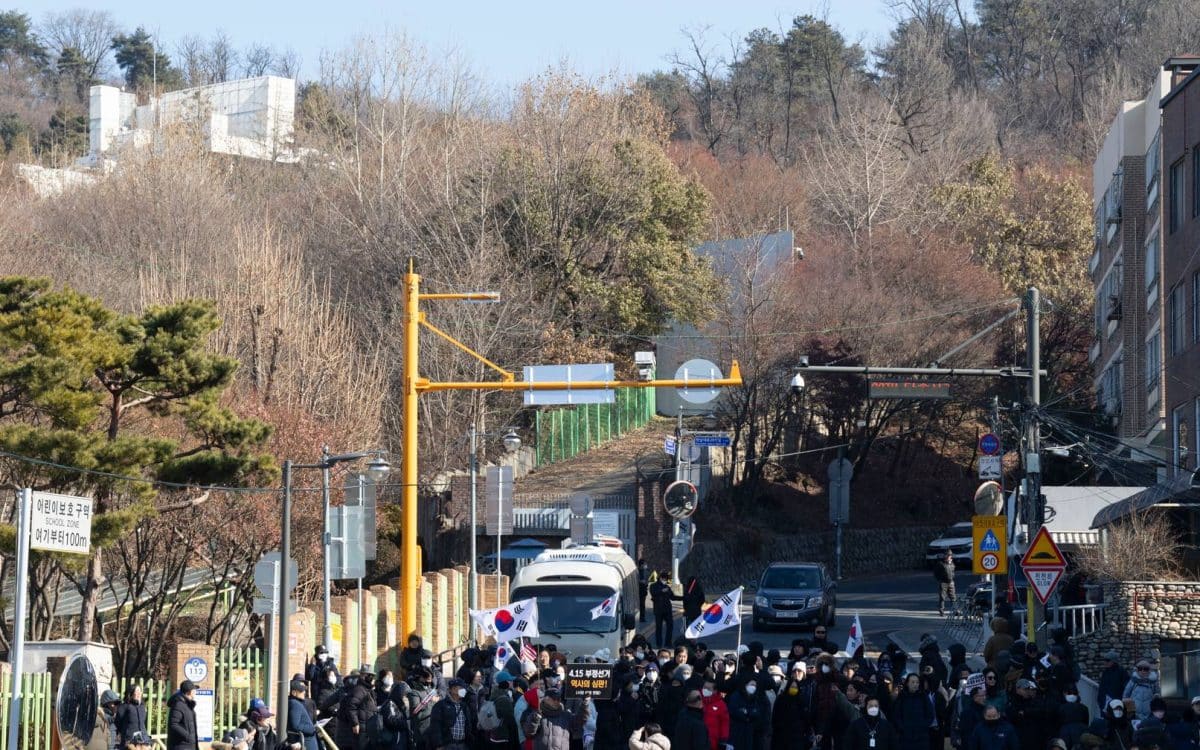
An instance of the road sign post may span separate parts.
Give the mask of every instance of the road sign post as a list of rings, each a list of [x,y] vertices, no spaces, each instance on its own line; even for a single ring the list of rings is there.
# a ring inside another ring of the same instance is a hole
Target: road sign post
[[[1045,605],[1061,579],[1066,569],[1066,559],[1046,527],[1042,525],[1033,539],[1021,562],[1022,569],[1030,585],[1030,589],[1040,602]]]
[[[973,517],[973,561],[972,572],[981,575],[1007,575],[1007,517],[978,515]]]

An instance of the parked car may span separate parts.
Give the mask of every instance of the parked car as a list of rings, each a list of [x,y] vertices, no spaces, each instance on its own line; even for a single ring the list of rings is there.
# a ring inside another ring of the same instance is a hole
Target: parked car
[[[836,583],[826,567],[819,563],[796,562],[792,563],[773,563],[767,567],[760,578],[754,602],[752,622],[752,629],[758,630],[768,625],[779,624],[801,627],[814,627],[820,624],[831,626],[836,622]]]
[[[972,563],[973,540],[973,524],[969,522],[960,522],[949,527],[927,545],[926,560],[928,565],[932,566],[934,562],[942,559],[947,549],[951,551],[956,564],[960,568],[965,564],[968,568]]]

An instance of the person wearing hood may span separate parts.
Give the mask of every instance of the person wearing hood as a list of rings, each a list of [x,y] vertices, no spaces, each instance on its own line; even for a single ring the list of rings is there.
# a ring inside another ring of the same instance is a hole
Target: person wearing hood
[[[1106,730],[1105,739],[1117,747],[1124,748],[1130,748],[1133,742],[1133,730],[1130,713],[1122,700],[1112,698],[1103,713]]]
[[[116,725],[119,743],[119,747],[123,749],[128,747],[139,748],[143,746],[149,748],[152,744],[147,726],[147,710],[143,700],[142,686],[135,684],[131,684],[126,687],[124,703],[116,710]]]
[[[815,744],[823,750],[830,750],[835,747],[842,737],[850,722],[857,717],[857,711],[851,706],[838,686],[838,676],[834,668],[834,659],[832,655],[823,653],[818,656],[815,663],[816,672],[809,699],[809,712]]]
[[[940,683],[945,683],[949,670],[940,652],[940,646],[934,636],[927,634],[922,636],[921,642],[918,650],[921,656],[917,671],[925,675],[927,667],[932,667],[933,673]]]
[[[884,717],[878,699],[873,697],[867,699],[863,715],[851,722],[845,733],[841,747],[845,750],[896,750],[900,747],[898,735],[891,723]]]
[[[1170,748],[1170,739],[1167,732],[1166,715],[1167,703],[1160,697],[1155,697],[1150,704],[1150,715],[1139,723],[1134,731],[1133,740],[1140,748],[1158,747],[1162,750]]]
[[[343,681],[343,687],[337,709],[334,740],[340,750],[365,750],[368,744],[367,724],[376,711],[372,687],[364,682],[362,673],[358,670],[353,670]]]
[[[199,750],[195,710],[195,698],[196,684],[190,680],[184,680],[180,685],[179,690],[168,699],[168,719],[167,750]]]
[[[422,664],[424,649],[423,642],[421,637],[415,633],[409,636],[406,647],[402,649],[399,658],[400,668],[407,680],[413,671],[420,666],[432,666]]]
[[[816,649],[820,649],[823,653],[832,655],[838,651],[838,645],[828,639],[828,628],[824,625],[816,625],[813,631],[813,637],[809,643],[808,650]]]
[[[670,739],[675,740],[675,722],[679,717],[685,705],[685,699],[691,690],[686,685],[692,677],[692,668],[686,664],[675,668],[672,674],[670,683],[664,687],[660,700],[660,709],[659,722]],[[694,689],[699,693],[699,688]]]
[[[1152,673],[1152,666],[1147,659],[1137,661],[1135,674],[1128,680],[1121,697],[1125,699],[1130,699],[1134,702],[1136,718],[1144,721],[1150,714],[1150,704],[1152,699],[1161,694],[1158,676]]]
[[[118,750],[124,746],[119,743],[119,735],[116,722],[117,711],[121,703],[121,697],[114,691],[108,688],[99,697],[98,702],[96,722],[91,738],[84,750]]]
[[[1058,730],[1055,736],[1066,741],[1069,747],[1074,747],[1078,742],[1090,723],[1090,712],[1087,706],[1082,703],[1077,687],[1073,685],[1062,694],[1063,702],[1057,706],[1057,722]]]
[[[1057,717],[1054,709],[1038,691],[1037,685],[1031,680],[1024,678],[1017,681],[1013,694],[1009,696],[1007,712],[1007,717],[1016,729],[1022,747],[1045,747],[1052,734]]]
[[[975,727],[967,744],[967,750],[1027,750],[1018,743],[1017,732],[1009,722],[1005,720],[994,706],[988,706],[985,710],[982,722]]]
[[[1124,689],[1130,678],[1129,674],[1120,664],[1120,656],[1114,649],[1103,653],[1104,665],[1098,684],[1097,697],[1097,709],[1102,713],[1110,701],[1115,698],[1122,698]]]
[[[650,722],[642,728],[634,730],[629,737],[628,744],[629,750],[671,750],[671,743],[669,739],[662,731],[660,726],[656,723]]]
[[[770,718],[770,707],[766,696],[759,692],[759,685],[757,681],[747,681],[740,689],[729,696],[727,703],[729,714],[729,744],[736,750],[764,750],[764,741]]]
[[[891,716],[899,737],[898,749],[903,750],[928,750],[930,740],[929,731],[935,722],[934,708],[929,698],[921,688],[921,676],[915,673],[909,673],[904,680],[902,691],[892,706]]]
[[[639,716],[642,724],[652,721],[662,727],[657,720],[662,687],[660,680],[660,671],[656,663],[650,661],[645,667],[639,694]]]
[[[948,651],[950,658],[947,675],[943,679],[944,686],[949,689],[954,689],[959,686],[954,676],[961,668],[966,666],[966,647],[960,643],[954,643],[949,646]]]
[[[983,656],[986,663],[994,667],[995,658],[1002,652],[1008,651],[1015,640],[1009,631],[1009,621],[1003,617],[997,616],[992,618],[990,625],[992,633],[984,647]]]

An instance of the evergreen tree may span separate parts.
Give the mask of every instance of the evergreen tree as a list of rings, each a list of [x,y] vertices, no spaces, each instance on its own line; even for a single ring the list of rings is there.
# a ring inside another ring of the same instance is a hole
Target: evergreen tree
[[[156,83],[160,90],[168,90],[182,86],[182,74],[173,67],[168,56],[156,50],[154,40],[143,27],[139,27],[131,34],[119,34],[112,39],[112,46],[118,66],[122,69],[127,85],[136,91],[146,90]]]

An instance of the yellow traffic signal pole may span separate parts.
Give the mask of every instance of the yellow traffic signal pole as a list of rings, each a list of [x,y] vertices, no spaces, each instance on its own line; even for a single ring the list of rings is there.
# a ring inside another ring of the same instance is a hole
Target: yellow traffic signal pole
[[[728,377],[715,379],[677,379],[624,381],[518,382],[514,374],[497,365],[429,323],[420,309],[420,302],[441,300],[480,301],[499,299],[495,293],[462,293],[422,294],[419,289],[420,281],[411,258],[403,282],[403,331],[404,361],[402,367],[402,427],[401,446],[403,453],[401,464],[402,506],[401,553],[401,633],[405,640],[416,631],[416,606],[421,572],[417,545],[418,459],[417,417],[419,396],[426,392],[461,390],[538,391],[557,390],[600,390],[622,388],[676,387],[701,388],[739,386],[743,384],[738,363],[734,360]],[[421,377],[419,367],[419,331],[422,326],[479,360],[500,375],[500,381],[460,382],[433,382]]]

